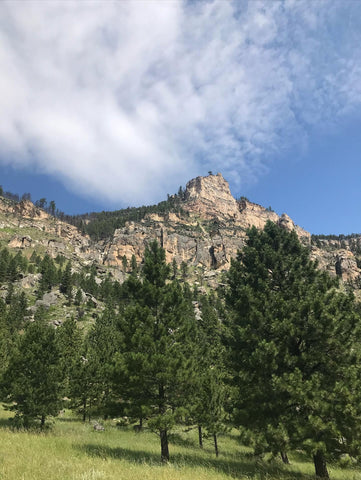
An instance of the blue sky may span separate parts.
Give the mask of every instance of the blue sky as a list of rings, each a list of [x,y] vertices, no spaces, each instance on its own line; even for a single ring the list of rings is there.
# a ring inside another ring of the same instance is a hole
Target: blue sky
[[[0,6],[0,183],[6,189],[19,193],[30,192],[34,200],[45,196],[68,214],[154,203],[164,199],[195,176],[220,171],[230,183],[232,193],[237,197],[242,195],[279,213],[286,212],[300,225],[313,233],[344,233],[361,232],[360,206],[361,200],[361,134],[361,2],[340,0],[206,1],[145,1],[102,2],[93,0],[48,2],[30,0],[26,2],[2,1]]]

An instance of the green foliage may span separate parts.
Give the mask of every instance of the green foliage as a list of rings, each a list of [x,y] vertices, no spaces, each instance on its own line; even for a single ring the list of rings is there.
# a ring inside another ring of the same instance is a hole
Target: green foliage
[[[125,307],[118,324],[119,331],[123,333],[124,339],[123,349],[117,354],[115,375],[120,391],[125,399],[132,414],[141,417],[145,413],[151,416],[153,428],[158,429],[161,439],[162,460],[169,460],[167,435],[181,409],[187,407],[192,390],[194,370],[192,353],[195,347],[195,326],[193,310],[189,292],[176,281],[169,282],[170,267],[165,263],[165,252],[155,241],[146,248],[141,282],[131,276],[125,283],[125,289],[131,292],[129,305]]]
[[[19,252],[14,255],[5,247],[1,250],[0,255],[0,283],[8,281],[8,282],[12,282],[17,281],[21,273],[26,273],[28,266],[28,262],[26,258]]]
[[[59,279],[58,271],[52,258],[46,253],[40,264],[39,268],[42,275],[39,283],[38,294],[38,298],[42,297],[44,293],[51,290],[51,288],[57,284]]]
[[[41,321],[39,321],[28,325],[24,335],[20,337],[18,346],[9,360],[9,364],[3,377],[2,389],[5,393],[9,410],[16,412],[16,417],[23,426],[29,426],[33,421],[38,420],[43,428],[47,416],[51,415],[56,416],[61,406],[62,398],[62,373],[60,367],[60,356],[58,347],[55,337],[55,330]]]
[[[314,455],[324,456],[351,452],[356,447],[360,432],[358,387],[360,380],[359,337],[359,320],[353,298],[336,290],[337,282],[316,268],[315,263],[310,260],[308,250],[300,244],[295,232],[289,233],[269,222],[261,232],[252,227],[244,250],[238,253],[237,260],[233,261],[228,277],[229,288],[227,298],[229,310],[227,344],[236,395],[234,399],[234,417],[236,422],[252,430],[273,451],[285,450],[289,446],[306,449]]]
[[[66,396],[70,396],[70,386],[74,372],[77,359],[80,358],[83,341],[83,336],[78,328],[74,318],[70,318],[65,320],[63,324],[56,330],[56,340],[59,351],[59,356],[60,368],[64,377],[64,392]]]
[[[68,261],[64,270],[64,271],[61,276],[60,292],[64,294],[68,300],[69,304],[71,303],[72,299],[73,280],[71,263],[72,262]]]
[[[197,347],[194,352],[197,360],[196,363],[197,374],[195,391],[192,397],[192,421],[198,425],[199,429],[199,441],[202,446],[202,436],[205,430],[209,434],[213,436],[226,431],[226,412],[225,407],[227,403],[229,395],[229,389],[226,385],[227,373],[224,362],[225,350],[221,342],[222,326],[212,299],[203,295],[199,301],[200,315],[197,320]]]
[[[184,213],[181,206],[184,196],[184,192],[181,186],[177,194],[169,196],[167,200],[161,202],[156,205],[136,207],[129,207],[125,209],[109,212],[94,212],[89,214],[72,216],[62,215],[63,219],[74,225],[81,231],[88,234],[94,240],[99,240],[109,238],[113,235],[116,229],[124,227],[126,222],[135,221],[137,222],[145,218],[145,216],[153,213],[162,214],[172,212],[180,214]]]

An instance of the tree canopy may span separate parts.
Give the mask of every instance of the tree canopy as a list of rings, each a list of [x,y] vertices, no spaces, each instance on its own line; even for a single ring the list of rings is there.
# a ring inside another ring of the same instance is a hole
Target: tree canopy
[[[360,417],[359,396],[360,374],[359,319],[353,297],[337,289],[337,282],[318,269],[316,263],[311,261],[308,249],[301,245],[295,232],[288,232],[269,221],[262,232],[254,228],[249,230],[247,244],[233,262],[228,275],[227,305],[229,309],[227,344],[236,393],[233,412],[236,423],[252,430],[257,436],[259,449],[266,448],[280,452],[289,447],[303,448],[313,455],[316,473],[319,477],[328,478],[326,459],[334,455],[352,451],[357,446],[360,434]]]

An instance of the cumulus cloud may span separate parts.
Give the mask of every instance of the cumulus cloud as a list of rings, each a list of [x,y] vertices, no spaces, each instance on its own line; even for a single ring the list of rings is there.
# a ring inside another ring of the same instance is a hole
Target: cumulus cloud
[[[202,2],[162,2],[149,0],[133,2],[67,1],[1,2],[0,10],[0,162],[55,175],[78,192],[122,205],[156,202],[195,175],[206,174],[208,170],[221,171],[235,184],[252,181],[265,170],[270,160],[294,148],[306,148],[308,131],[321,125],[326,128],[348,115],[357,115],[361,101],[360,3],[329,0],[314,2],[299,0],[225,2],[221,0]]]

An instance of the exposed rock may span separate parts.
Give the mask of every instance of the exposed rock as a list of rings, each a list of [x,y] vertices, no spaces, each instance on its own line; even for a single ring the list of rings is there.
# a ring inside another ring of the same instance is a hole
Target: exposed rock
[[[31,201],[27,200],[23,200],[20,202],[15,204],[13,208],[13,210],[14,214],[18,215],[24,218],[49,219],[49,215],[43,210],[34,206],[34,205]]]
[[[279,216],[269,208],[267,209],[244,198],[236,201],[231,194],[228,184],[221,174],[198,177],[189,182],[181,199],[179,212],[157,213],[150,214],[138,222],[128,222],[123,228],[117,229],[111,239],[95,243],[86,235],[82,235],[75,227],[49,215],[28,201],[16,203],[0,197],[0,239],[11,248],[21,249],[23,254],[29,258],[33,251],[42,255],[46,252],[54,258],[59,254],[72,261],[74,271],[80,271],[82,266],[97,264],[97,284],[109,270],[118,281],[123,282],[130,270],[131,259],[133,254],[138,264],[142,263],[145,248],[155,238],[165,250],[167,263],[175,260],[179,267],[183,261],[190,267],[188,279],[197,284],[200,290],[207,286],[215,289],[222,280],[222,273],[229,268],[231,260],[244,245],[246,238],[246,232],[249,227],[263,228],[269,219],[289,231],[294,230],[302,242],[311,248],[312,258],[317,259],[321,268],[356,286],[360,281],[360,272],[354,252],[361,253],[361,236],[354,236],[349,239],[316,239],[311,246],[310,234],[295,224],[286,213]],[[28,275],[16,283],[22,288],[36,288],[40,276]],[[47,308],[59,301],[52,295],[36,302],[37,307],[42,304]],[[83,292],[83,300],[88,300],[95,308],[99,307],[97,300]],[[127,268],[124,268],[124,256],[127,261]],[[6,290],[1,293],[6,296]]]
[[[237,203],[230,191],[228,183],[219,172],[217,175],[210,175],[206,177],[198,177],[189,181],[186,186],[184,209],[190,212],[200,214],[204,219],[215,218],[222,218],[235,219],[239,217],[239,211]]]
[[[239,221],[239,225],[246,229],[247,229],[253,226],[260,229],[264,227],[268,220],[277,223],[279,219],[279,217],[276,213],[271,210],[265,208],[260,205],[253,203],[243,198],[238,202],[239,208],[241,215]]]
[[[7,245],[11,248],[20,248],[22,249],[30,247],[32,243],[32,239],[31,237],[27,235],[25,236],[15,235],[10,241]]]
[[[29,274],[22,278],[19,282],[21,288],[26,288],[24,289],[30,288],[34,288],[37,284],[39,281],[41,277],[41,276],[40,272],[39,274]]]
[[[41,306],[48,310],[52,305],[56,305],[60,296],[60,293],[56,291],[52,291],[52,292],[45,293],[42,298],[42,299],[35,301],[35,305],[37,308]]]
[[[93,429],[96,431],[104,431],[105,429],[103,425],[98,422],[94,422]]]
[[[278,225],[282,228],[286,229],[287,231],[291,231],[295,230],[297,234],[301,241],[305,243],[310,244],[311,240],[311,236],[309,232],[306,231],[300,227],[294,224],[293,220],[286,214],[284,212],[279,219],[278,221]]]
[[[94,308],[98,307],[98,302],[96,298],[90,294],[88,293],[84,294],[86,295],[86,299],[88,303],[92,305]]]

